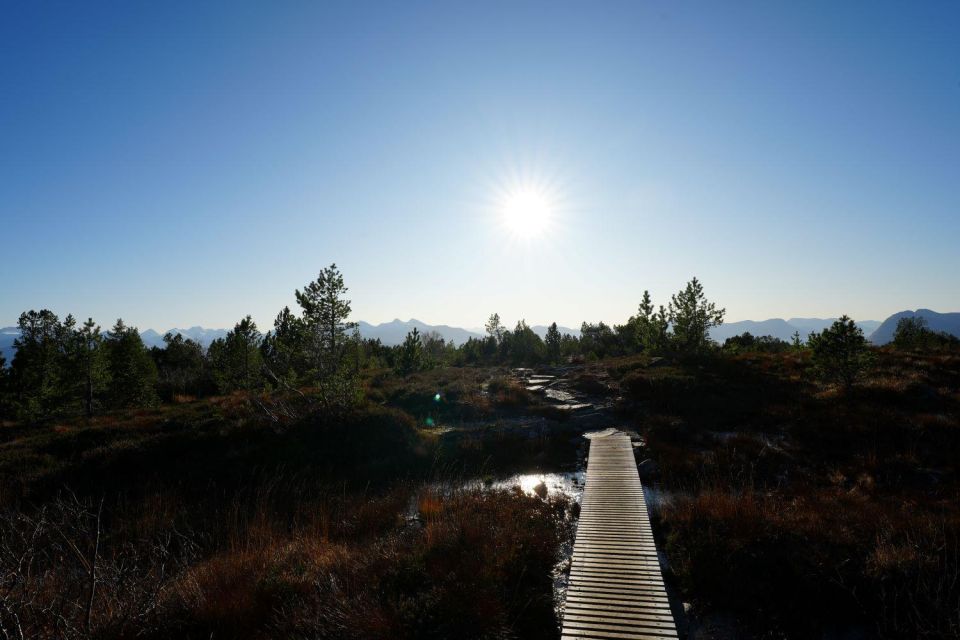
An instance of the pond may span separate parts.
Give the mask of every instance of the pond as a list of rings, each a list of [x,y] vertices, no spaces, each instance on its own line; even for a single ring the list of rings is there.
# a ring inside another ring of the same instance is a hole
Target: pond
[[[582,494],[585,475],[585,471],[576,471],[574,472],[550,473],[536,473],[516,474],[503,478],[485,482],[485,486],[495,489],[511,489],[518,486],[527,495],[540,495],[540,497],[554,497],[561,495],[575,502],[579,502]]]

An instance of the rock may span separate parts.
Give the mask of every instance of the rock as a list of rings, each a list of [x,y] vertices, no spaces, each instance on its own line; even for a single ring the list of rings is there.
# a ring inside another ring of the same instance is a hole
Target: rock
[[[556,389],[548,389],[544,392],[546,397],[551,400],[560,403],[572,403],[574,400],[574,396],[568,392]]]
[[[548,493],[548,489],[546,484],[542,481],[533,488],[533,492],[542,499],[546,499]]]

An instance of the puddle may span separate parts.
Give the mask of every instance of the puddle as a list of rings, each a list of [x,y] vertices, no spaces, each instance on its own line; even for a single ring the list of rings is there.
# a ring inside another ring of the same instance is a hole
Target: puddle
[[[579,502],[582,494],[585,477],[585,472],[581,471],[577,472],[517,474],[483,485],[493,489],[510,489],[519,486],[523,492],[529,495],[541,495],[542,491],[541,486],[546,489],[546,496],[551,497],[559,495],[563,495],[574,501]]]
[[[580,502],[585,480],[585,471],[573,472],[516,474],[495,478],[474,478],[459,483],[431,482],[424,485],[421,490],[432,491],[444,494],[449,494],[459,490],[511,490],[517,486],[527,495],[537,495],[546,498],[562,495],[574,502]],[[419,520],[418,508],[420,492],[415,492],[407,508],[406,516],[409,521]]]

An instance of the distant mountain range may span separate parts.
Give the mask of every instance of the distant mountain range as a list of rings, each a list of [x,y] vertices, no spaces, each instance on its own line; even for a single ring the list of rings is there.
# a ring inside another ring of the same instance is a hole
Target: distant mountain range
[[[558,330],[561,335],[568,334],[575,337],[579,337],[581,333],[580,329],[575,329],[558,325]],[[535,325],[530,328],[541,338],[545,338],[547,331],[549,327],[546,325]]]
[[[870,336],[870,340],[876,344],[885,344],[891,342],[898,322],[902,317],[919,317],[926,320],[927,328],[932,331],[946,332],[960,338],[960,312],[946,313],[940,313],[927,309],[918,309],[914,311],[907,310],[894,314],[885,320],[880,325]]]
[[[757,336],[768,335],[789,341],[797,330],[804,339],[811,332],[819,332],[833,323],[836,318],[791,318],[787,320],[777,318],[760,321],[750,320],[726,323],[711,330],[711,337],[721,343],[729,337],[747,332]],[[404,321],[396,320],[375,325],[362,321],[358,322],[361,335],[365,338],[379,339],[386,345],[400,345],[409,331],[416,327],[420,333],[435,332],[446,340],[461,345],[470,338],[482,338],[485,334],[479,330],[472,330],[445,325],[431,325],[415,319]],[[926,320],[928,328],[935,331],[942,331],[960,337],[960,312],[940,313],[927,309],[918,309],[914,311],[907,310],[894,314],[882,322],[872,320],[856,321],[871,342],[880,345],[890,342],[899,319],[905,317],[921,317]],[[178,334],[207,346],[216,339],[226,336],[228,329],[212,329],[195,326],[187,329],[170,329],[169,333]],[[0,351],[10,365],[14,354],[13,342],[20,335],[17,327],[0,328]],[[141,332],[141,338],[148,347],[163,347],[163,334],[152,329]],[[545,324],[531,327],[542,339],[548,330]],[[580,330],[559,326],[560,333],[579,336]]]
[[[407,334],[415,328],[422,334],[432,331],[436,332],[447,342],[453,341],[459,346],[472,337],[478,338],[482,335],[462,328],[445,325],[430,325],[415,319],[411,319],[405,322],[398,319],[392,321],[375,325],[362,321],[358,323],[361,336],[366,339],[379,339],[384,345],[397,345],[403,342]]]
[[[228,333],[228,329],[210,329],[199,326],[195,326],[188,329],[180,329],[174,328],[169,330],[168,332],[160,333],[152,329],[148,329],[140,333],[141,338],[148,347],[156,346],[160,348],[164,346],[163,336],[167,333],[182,335],[186,339],[190,339],[195,341],[206,347],[216,339],[225,337]]]
[[[486,336],[485,332],[478,330],[467,329],[445,325],[431,325],[415,319],[404,321],[396,319],[390,322],[374,325],[362,321],[358,323],[362,338],[379,339],[384,345],[394,345],[401,344],[409,332],[416,328],[422,334],[428,332],[436,332],[447,342],[453,341],[457,346],[462,344],[471,338],[482,338]],[[530,328],[543,339],[549,326],[543,325],[537,325]],[[559,333],[579,336],[580,330],[558,326]]]
[[[812,332],[818,333],[831,325],[837,318],[791,318],[787,320],[776,318],[762,321],[755,321],[749,320],[726,323],[710,331],[711,338],[721,344],[728,338],[748,332],[755,336],[772,336],[788,342],[797,331],[804,340]],[[881,321],[869,320],[855,322],[868,338],[881,325]]]
[[[19,331],[18,327],[6,327],[1,329],[0,330],[0,353],[6,359],[6,363],[9,367],[15,351],[13,345],[14,341],[19,335]]]

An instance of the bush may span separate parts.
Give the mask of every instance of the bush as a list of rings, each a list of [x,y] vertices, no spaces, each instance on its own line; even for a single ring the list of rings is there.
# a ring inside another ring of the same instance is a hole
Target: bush
[[[925,318],[917,316],[915,317],[905,317],[898,320],[893,339],[893,343],[896,348],[904,350],[925,350],[960,346],[960,339],[947,333],[932,331],[927,328],[927,322]]]
[[[823,380],[837,382],[849,389],[869,366],[871,359],[866,340],[861,329],[848,316],[844,315],[819,334],[811,333],[808,340],[808,344],[812,352],[812,358],[818,373]]]
[[[745,352],[782,353],[787,351],[791,348],[790,344],[780,339],[769,335],[757,337],[748,332],[743,332],[745,333],[727,338],[723,346],[724,350],[732,353]]]

